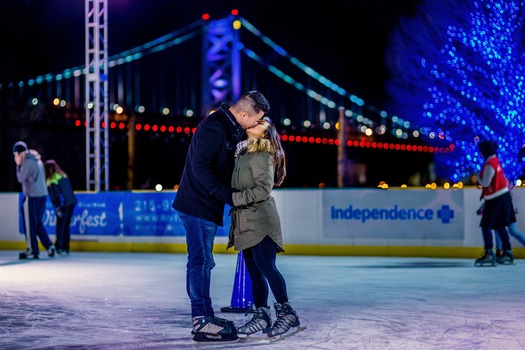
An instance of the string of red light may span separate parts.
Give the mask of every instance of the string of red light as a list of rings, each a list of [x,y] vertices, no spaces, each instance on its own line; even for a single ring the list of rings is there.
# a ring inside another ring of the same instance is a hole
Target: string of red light
[[[358,140],[348,140],[345,144],[349,147],[402,151],[429,153],[448,153],[453,150],[449,148],[417,145],[400,144],[385,142]],[[284,142],[289,142],[325,145],[333,145],[338,146],[341,142],[336,138],[307,136],[283,134],[280,139]],[[154,125],[138,123],[134,125],[136,131],[177,133],[192,134],[196,131],[196,127],[171,126],[152,124]],[[110,124],[110,129],[118,129],[123,130],[128,128],[128,124],[124,122],[111,121]],[[75,126],[80,127],[85,127],[87,122],[79,120],[75,120]],[[102,128],[106,128],[105,123],[102,123]]]

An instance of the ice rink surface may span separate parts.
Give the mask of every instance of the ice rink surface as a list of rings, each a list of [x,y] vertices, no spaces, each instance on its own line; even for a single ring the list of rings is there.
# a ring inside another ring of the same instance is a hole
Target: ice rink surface
[[[245,341],[229,344],[197,344],[192,342],[189,301],[185,289],[185,254],[71,252],[69,257],[48,258],[44,252],[38,261],[18,261],[18,251],[0,251],[0,349],[282,349],[413,349],[504,350],[525,349],[525,261],[517,260],[514,266],[474,267],[474,259],[399,258],[395,257],[327,257],[278,255],[277,263],[287,282],[290,300],[307,330],[272,344]],[[212,273],[212,297],[217,316],[231,319],[239,325],[249,318],[242,313],[221,313],[219,309],[231,305],[237,258],[237,254],[215,254],[216,266]]]

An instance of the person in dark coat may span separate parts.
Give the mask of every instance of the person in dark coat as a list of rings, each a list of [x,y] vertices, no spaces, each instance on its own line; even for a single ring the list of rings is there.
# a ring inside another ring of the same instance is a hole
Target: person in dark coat
[[[64,172],[54,159],[50,159],[45,162],[46,185],[48,189],[48,193],[51,201],[55,209],[56,215],[56,239],[55,246],[59,254],[69,255],[70,251],[70,225],[75,206],[78,202],[74,192],[69,178],[65,172]]]
[[[188,150],[181,180],[172,206],[177,212],[186,232],[186,240],[188,252],[188,259],[186,269],[186,279],[187,291],[191,304],[191,315],[193,319],[193,340],[198,342],[225,341],[234,341],[238,340],[234,323],[215,316],[210,295],[211,270],[216,266],[212,254],[214,238],[219,226],[222,226],[225,204],[233,206],[231,180],[234,163],[234,155],[237,143],[246,137],[244,130],[253,126],[270,110],[270,105],[264,96],[258,91],[250,91],[243,94],[231,107],[224,103],[217,110],[206,117],[200,122],[192,139]]]

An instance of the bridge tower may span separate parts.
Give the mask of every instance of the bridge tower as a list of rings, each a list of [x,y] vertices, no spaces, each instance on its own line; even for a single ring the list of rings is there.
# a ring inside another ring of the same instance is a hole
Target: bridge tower
[[[214,109],[222,101],[228,101],[232,102],[236,100],[240,97],[241,65],[239,45],[239,33],[234,27],[236,19],[233,15],[223,19],[211,21],[205,29],[203,37],[203,52],[204,56],[202,60],[202,103],[203,111]]]
[[[94,191],[109,190],[109,145],[108,132],[109,128],[108,119],[108,39],[108,0],[85,0],[85,89],[86,140],[86,191]]]

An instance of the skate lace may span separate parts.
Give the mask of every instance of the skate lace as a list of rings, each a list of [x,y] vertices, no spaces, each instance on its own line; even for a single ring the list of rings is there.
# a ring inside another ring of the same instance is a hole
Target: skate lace
[[[292,327],[296,319],[295,315],[291,314],[279,314],[273,326],[273,329],[278,329],[280,334],[281,333],[285,332]]]
[[[245,324],[244,326],[240,327],[239,332],[241,332],[254,333],[264,329],[268,326],[267,322],[264,320],[263,315],[264,310],[257,310],[257,309],[252,311],[253,313],[252,319]],[[246,315],[248,314],[247,312]]]
[[[241,330],[246,332],[247,331],[251,333],[254,333],[259,331],[263,329],[264,328],[261,323],[259,321],[259,319],[254,316],[247,324],[242,327],[241,326]]]

